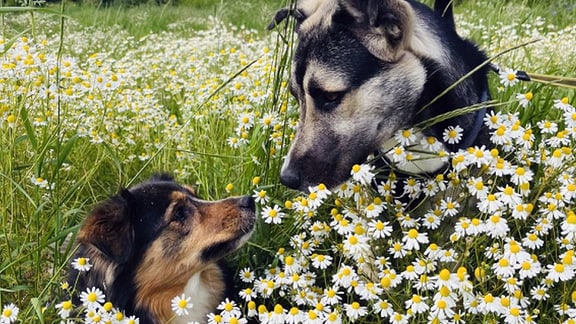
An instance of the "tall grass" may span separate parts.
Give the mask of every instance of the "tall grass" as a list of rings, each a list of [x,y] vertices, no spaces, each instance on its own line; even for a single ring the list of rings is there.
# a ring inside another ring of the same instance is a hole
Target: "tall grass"
[[[286,255],[309,267],[310,256],[302,251],[313,245],[315,254],[334,254],[335,267],[317,274],[324,285],[301,291],[280,285],[267,298],[261,290],[256,300],[272,309],[276,303],[287,310],[295,304],[292,298],[300,293],[318,294],[331,284],[330,272],[351,259],[336,252],[343,242],[332,232],[331,241],[313,242],[306,217],[330,224],[332,213],[357,208],[378,195],[369,187],[362,188],[365,201],[353,201],[336,195],[326,199],[318,210],[302,211],[292,207],[309,198],[284,189],[278,182],[279,169],[296,125],[297,109],[286,88],[287,74],[294,38],[288,27],[268,33],[262,31],[280,2],[207,2],[190,6],[157,6],[94,8],[70,4],[50,9],[55,13],[2,11],[0,98],[0,305],[14,303],[20,308],[19,322],[57,322],[55,305],[63,301],[61,285],[74,248],[71,243],[82,219],[96,202],[159,171],[171,171],[180,181],[194,184],[203,198],[216,199],[231,195],[252,194],[267,199],[259,208],[279,206],[286,215],[279,226],[260,221],[252,241],[232,258],[239,270],[245,268],[264,279],[264,272],[286,272]],[[576,72],[574,10],[570,3],[561,1],[552,6],[514,1],[497,3],[463,1],[457,8],[459,32],[474,39],[492,55],[537,37],[540,41],[499,58],[499,64],[532,73],[574,76]],[[574,105],[574,90],[541,83],[521,83],[512,87],[501,86],[498,76],[492,76],[493,95],[503,113],[516,113],[524,128],[535,127],[541,119],[558,120],[562,115],[551,107],[564,96]],[[483,253],[492,241],[485,237],[465,243],[457,242],[453,245],[466,251],[475,260],[446,263],[456,269],[456,265],[491,272]],[[575,302],[564,295],[551,298],[551,302],[532,303],[543,321],[560,321],[572,316],[556,312],[553,306]],[[554,187],[547,170],[533,163],[537,175],[529,201],[536,203],[539,196]],[[412,293],[406,281],[404,289],[385,293],[397,311],[404,311],[404,299]],[[395,226],[394,237],[400,241],[404,227],[391,208],[382,215]],[[501,291],[503,283],[477,277],[477,289]],[[570,248],[551,243],[538,252],[556,257]],[[526,109],[517,104],[517,94],[533,93],[530,105]],[[401,273],[410,260],[396,260],[391,269]],[[569,294],[575,289],[573,279],[562,286],[562,294]],[[527,230],[518,222],[513,238]],[[238,288],[255,287],[256,283],[239,283]],[[446,221],[444,225],[449,232],[455,221]],[[352,303],[354,295],[350,293],[343,302]],[[437,232],[429,237],[443,242]],[[497,321],[497,316],[486,316],[482,319]],[[563,210],[574,209],[573,200]],[[573,138],[567,147],[575,150]],[[491,178],[495,187],[500,180]],[[314,309],[308,305],[301,310]]]

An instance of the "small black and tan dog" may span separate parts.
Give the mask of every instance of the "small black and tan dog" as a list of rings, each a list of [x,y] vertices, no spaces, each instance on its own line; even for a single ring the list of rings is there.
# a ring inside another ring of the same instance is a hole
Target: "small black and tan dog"
[[[177,319],[186,323],[192,321],[205,322],[207,313],[213,312],[231,287],[227,283],[226,274],[220,262],[221,258],[243,245],[251,235],[255,221],[255,204],[251,196],[234,197],[217,201],[205,201],[198,198],[190,187],[176,183],[170,175],[156,175],[149,180],[121,192],[96,206],[84,222],[77,236],[78,249],[75,257],[89,258],[93,268],[86,272],[71,270],[70,279],[78,292],[94,287],[100,288],[114,305],[128,314],[139,316],[140,323],[165,323],[175,315],[171,307],[171,299],[184,293],[194,305],[189,316]]]

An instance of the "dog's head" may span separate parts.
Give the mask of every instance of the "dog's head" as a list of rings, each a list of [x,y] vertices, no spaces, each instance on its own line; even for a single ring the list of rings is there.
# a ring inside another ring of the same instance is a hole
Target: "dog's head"
[[[424,69],[417,58],[407,49],[413,30],[413,9],[404,1],[307,0],[303,2],[304,8],[296,10],[298,21],[297,27],[298,39],[289,86],[300,107],[300,119],[296,135],[281,172],[281,181],[289,187],[302,190],[320,183],[333,187],[348,179],[353,165],[362,162],[396,131],[410,123],[426,78]]]
[[[218,201],[205,201],[198,198],[190,187],[178,184],[169,176],[161,175],[128,189],[98,205],[85,220],[78,234],[79,249],[77,255],[90,258],[93,268],[89,271],[80,275],[78,284],[79,288],[95,286],[101,288],[115,305],[136,311],[140,308],[156,313],[154,318],[170,316],[170,299],[182,293],[190,278],[213,266],[218,259],[235,250],[248,240],[255,221],[255,204],[250,196],[230,198]]]
[[[451,73],[451,69],[460,69],[461,62],[450,62],[447,46],[440,41],[439,29],[446,29],[452,38],[456,33],[442,17],[411,2],[400,0],[305,0],[297,2],[298,8],[280,10],[270,28],[289,15],[295,16],[298,41],[293,60],[289,86],[300,107],[300,117],[297,132],[281,171],[281,182],[291,188],[305,190],[320,183],[332,188],[347,180],[353,165],[363,163],[370,154],[375,152],[396,132],[430,116],[425,114],[418,116],[418,110],[435,96],[425,98],[424,90],[434,74],[438,80],[442,80],[442,85],[437,85],[436,94],[442,91],[445,82],[447,87],[466,72]],[[466,106],[467,102],[461,101],[457,107]],[[459,95],[465,97],[463,90]],[[428,115],[434,109],[428,109]]]

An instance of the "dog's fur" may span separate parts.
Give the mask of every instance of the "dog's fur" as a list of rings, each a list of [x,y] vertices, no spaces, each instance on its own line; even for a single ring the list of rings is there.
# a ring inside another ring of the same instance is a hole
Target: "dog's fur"
[[[426,108],[421,109],[466,74],[485,63],[487,57],[473,43],[459,37],[454,28],[451,1],[437,1],[434,11],[423,4],[410,0],[298,0],[295,8],[286,8],[279,11],[269,27],[273,27],[290,15],[297,19],[296,28],[298,42],[293,60],[289,86],[300,107],[300,119],[296,135],[281,171],[281,182],[291,188],[303,190],[320,183],[333,187],[347,180],[353,165],[363,163],[370,154],[378,151],[397,131],[456,109],[473,105],[489,99],[487,68],[481,68]],[[466,145],[477,144],[484,111],[459,115],[424,129],[423,134],[441,139],[445,127],[459,125],[466,132],[460,145],[443,144],[448,151],[454,151]],[[439,166],[430,166],[422,171],[434,172]]]
[[[71,271],[70,283],[76,285],[76,291],[80,292],[92,287],[101,289],[114,306],[124,310],[129,314],[138,316],[141,323],[165,323],[174,316],[171,306],[171,299],[184,293],[194,305],[189,317],[178,317],[174,323],[187,323],[191,321],[205,322],[207,313],[212,312],[227,293],[226,274],[219,260],[224,256],[240,247],[250,236],[255,220],[255,204],[251,196],[237,197],[212,202],[200,200],[189,187],[178,184],[169,175],[156,175],[148,181],[126,190],[96,206],[83,223],[77,237],[78,249],[75,257],[89,258],[93,268],[86,272]]]

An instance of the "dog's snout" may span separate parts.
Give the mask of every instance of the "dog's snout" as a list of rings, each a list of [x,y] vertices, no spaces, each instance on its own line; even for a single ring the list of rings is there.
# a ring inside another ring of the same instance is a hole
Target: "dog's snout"
[[[300,176],[298,171],[293,168],[284,168],[281,170],[280,179],[281,183],[286,186],[292,189],[299,189],[301,185],[301,181]]]
[[[255,210],[255,201],[253,197],[249,196],[244,196],[239,199],[239,203],[238,203],[240,207],[249,209],[253,211]]]

